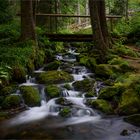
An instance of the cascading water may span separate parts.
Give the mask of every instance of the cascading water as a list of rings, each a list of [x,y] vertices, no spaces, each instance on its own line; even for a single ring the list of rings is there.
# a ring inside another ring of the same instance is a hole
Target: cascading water
[[[37,84],[35,82],[35,78],[33,78],[30,76],[26,75],[26,82],[21,84],[20,86],[36,86]]]
[[[46,116],[53,115],[57,116],[62,107],[61,105],[56,104],[56,102],[55,101],[59,98],[54,99],[50,99],[47,103],[46,97],[47,98],[44,91],[45,86],[43,85],[36,84],[34,78],[30,77],[31,76],[26,76],[26,83],[21,84],[20,86],[32,86],[38,89],[40,93],[41,99],[41,106],[39,107],[32,107],[28,110],[19,114],[16,118],[11,120],[12,123],[10,124],[18,124],[32,121],[39,120],[46,117]],[[74,89],[68,90],[64,88],[63,89],[63,84],[60,85],[60,88],[62,85],[62,90],[61,95],[62,97],[66,97],[64,98],[73,104],[72,105],[71,107],[73,112],[71,117],[79,117],[90,116],[90,119],[96,115],[97,117],[97,113],[96,113],[91,109],[84,104],[84,99],[79,91],[75,91]],[[73,66],[72,69],[72,74],[74,78],[74,81],[72,82],[83,80],[84,78],[84,77],[88,76],[89,72],[84,66]],[[75,51],[71,51],[70,55],[63,55],[65,56],[60,55],[60,54],[56,56],[56,59],[59,60],[67,62],[70,62],[75,61],[76,57],[75,59]],[[35,73],[39,73],[44,72],[43,69],[44,68],[42,68],[37,71],[35,71]],[[61,70],[60,68],[59,70]]]
[[[129,140],[130,137],[126,137],[126,139],[125,139],[119,135],[120,133],[120,127],[123,131],[124,128],[131,128],[132,126],[126,123],[122,122],[122,119],[104,119],[94,110],[90,108],[85,105],[85,101],[86,97],[84,96],[85,94],[78,91],[75,91],[73,87],[69,90],[64,87],[65,83],[57,85],[62,88],[62,91],[60,97],[65,99],[67,103],[63,105],[57,104],[57,100],[60,98],[47,99],[47,98],[44,91],[45,86],[44,85],[40,85],[35,83],[35,79],[27,75],[26,79],[26,83],[21,84],[20,86],[33,86],[33,87],[38,89],[40,93],[41,99],[41,106],[37,107],[31,107],[27,109],[29,110],[24,111],[8,121],[8,125],[11,124],[11,127],[16,126],[16,125],[22,128],[23,126],[23,131],[18,130],[19,127],[15,130],[21,132],[25,134],[26,126],[22,124],[36,124],[31,128],[40,131],[36,134],[35,132],[33,137],[34,139],[36,135],[41,137],[40,133],[41,134],[45,136],[46,136],[46,132],[51,134],[50,135],[54,138],[52,139],[76,139],[85,140],[83,139],[92,140],[90,139],[97,140]],[[77,81],[81,81],[85,78],[91,78],[91,72],[83,66],[73,66],[72,69],[72,75],[74,79],[75,80],[71,83],[66,83],[71,86],[73,82]],[[66,55],[64,56],[60,54],[56,56],[56,59],[65,62],[76,62],[76,57],[74,56],[79,54],[74,51],[76,50],[69,50],[70,55]],[[59,116],[59,112],[65,107],[67,107],[68,104],[71,110],[71,116],[67,118],[63,118]],[[98,81],[96,81],[93,88],[96,92],[96,96],[94,97],[89,97],[89,99],[96,99],[98,95],[100,89],[104,86],[102,82]],[[35,73],[39,73],[44,72],[43,68],[39,69],[40,70],[35,71]],[[50,132],[50,128],[49,130],[48,127],[54,127],[54,132]],[[134,138],[134,137],[130,140],[139,140],[139,135]],[[20,94],[20,91],[18,89],[17,94]],[[59,71],[63,70],[59,66]],[[59,129],[55,130],[55,128],[59,127]],[[42,131],[42,129],[45,129],[45,132]],[[56,136],[56,132],[57,130],[58,134]],[[27,131],[29,131],[28,127],[27,126]],[[37,125],[38,129],[35,127]],[[109,137],[110,132],[111,136]],[[62,128],[64,127],[65,129]]]

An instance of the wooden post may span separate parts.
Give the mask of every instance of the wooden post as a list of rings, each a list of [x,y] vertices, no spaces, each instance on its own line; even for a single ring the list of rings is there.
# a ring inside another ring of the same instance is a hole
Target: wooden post
[[[113,31],[113,18],[110,18],[110,30]]]

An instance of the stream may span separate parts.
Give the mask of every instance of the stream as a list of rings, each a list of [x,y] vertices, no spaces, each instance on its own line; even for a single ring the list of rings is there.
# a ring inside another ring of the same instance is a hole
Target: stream
[[[35,107],[27,107],[27,110],[17,114],[8,120],[1,122],[0,127],[0,131],[1,133],[0,138],[3,139],[45,139],[49,140],[53,139],[81,140],[140,140],[140,129],[134,126],[123,121],[123,117],[115,116],[107,116],[96,110],[87,106],[85,103],[86,98],[83,93],[74,90],[72,86],[72,82],[83,80],[86,76],[86,78],[94,78],[94,74],[84,66],[77,66],[73,65],[71,69],[71,74],[74,78],[74,81],[69,83],[72,89],[68,90],[63,87],[65,83],[57,85],[63,89],[60,97],[64,97],[68,101],[72,103],[72,111],[71,116],[65,118],[60,116],[59,112],[62,107],[62,105],[57,104],[56,101],[59,98],[54,98],[46,101],[46,96],[44,91],[45,85],[37,84],[34,77],[26,76],[26,83],[22,83],[22,84],[18,86],[32,86],[38,89],[40,93],[41,99],[41,106]],[[56,59],[65,63],[74,63],[76,60],[76,55],[79,55],[79,53],[76,53],[75,50],[69,50],[69,55],[64,55],[64,56],[60,54],[56,55]],[[96,90],[96,97],[88,97],[89,99],[91,98],[95,100],[97,99],[100,89],[104,87],[103,83],[97,80],[94,86]],[[124,130],[129,130],[129,135],[125,136],[119,134]],[[43,68],[35,71],[35,73],[40,73],[44,72]],[[59,71],[64,70],[60,66],[58,69]],[[18,90],[16,94],[21,94]]]

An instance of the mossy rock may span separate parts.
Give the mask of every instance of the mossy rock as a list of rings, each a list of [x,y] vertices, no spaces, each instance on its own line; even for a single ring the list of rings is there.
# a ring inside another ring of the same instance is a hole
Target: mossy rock
[[[87,79],[85,79],[81,81],[77,81],[72,84],[75,90],[84,92],[91,91],[93,89],[95,81],[93,80]]]
[[[2,108],[7,109],[15,108],[19,106],[20,106],[21,100],[20,96],[18,95],[8,95],[4,100],[2,104]]]
[[[9,116],[8,112],[0,112],[0,121],[2,121],[9,118]]]
[[[11,86],[7,86],[3,88],[0,90],[0,96],[6,96],[14,92],[14,88]]]
[[[79,63],[82,65],[86,66],[92,70],[94,71],[94,70],[96,66],[96,59],[94,57],[90,57],[85,55],[80,55],[79,58]]]
[[[107,86],[113,86],[114,85],[114,81],[110,79],[108,79],[102,82]]]
[[[95,72],[96,76],[98,77],[105,78],[109,78],[113,75],[112,66],[107,64],[98,64],[100,65],[96,65]]]
[[[128,116],[124,118],[124,122],[125,121],[136,126],[140,127],[140,114],[133,114],[135,115]]]
[[[104,88],[100,90],[99,94],[98,99],[101,99],[110,100],[110,101],[116,96],[120,97],[123,92],[123,90],[124,92],[126,88],[125,85],[121,84],[116,84],[113,86],[109,86]]]
[[[61,63],[60,61],[54,61],[49,63],[44,67],[45,72],[46,71],[57,70]]]
[[[68,73],[72,73],[73,71],[72,66],[73,68],[73,63],[62,63],[60,67],[60,69]]]
[[[72,82],[73,80],[73,76],[72,76],[69,74],[63,71],[50,71],[46,72],[38,74],[36,78],[38,83],[43,84],[58,84],[68,82]]]
[[[94,108],[99,110],[106,114],[113,114],[114,113],[112,107],[110,103],[105,100],[99,99],[95,100],[89,100],[87,104],[93,107]]]
[[[14,66],[12,69],[12,80],[19,83],[22,83],[26,81],[26,74],[25,69],[21,66]]]
[[[47,87],[46,85],[45,91],[47,98],[55,98],[60,96],[61,90],[60,88],[55,85],[48,85]]]
[[[74,104],[65,98],[61,97],[57,99],[56,102],[57,104],[65,106],[70,106]]]
[[[118,111],[120,115],[128,115],[135,114],[139,113],[140,109],[140,96],[138,95],[137,94],[133,89],[129,89],[127,90],[123,93],[118,107]]]
[[[92,97],[96,96],[96,92],[94,91],[90,91],[86,93],[85,96],[86,97]]]
[[[20,90],[22,94],[22,96],[24,100],[25,104],[26,104],[31,107],[33,106],[37,106],[40,105],[41,97],[40,99],[39,91],[36,89],[30,86],[23,86],[19,88],[21,89]]]
[[[68,90],[72,90],[72,88],[70,84],[66,84],[62,87]]]
[[[64,107],[64,108],[60,110],[59,115],[63,117],[70,117],[71,115],[71,109],[68,107]]]

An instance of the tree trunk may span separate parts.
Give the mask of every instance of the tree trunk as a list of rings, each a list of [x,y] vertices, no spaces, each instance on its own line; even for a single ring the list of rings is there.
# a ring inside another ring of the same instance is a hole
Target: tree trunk
[[[35,41],[36,43],[37,38],[36,40],[35,26],[33,17],[33,13],[32,0],[21,0],[21,37],[20,37],[22,41],[29,40],[30,40],[30,39]]]
[[[98,49],[101,60],[100,58],[100,62],[105,62],[106,58],[107,50],[109,47],[109,40],[107,26],[105,14],[105,4],[104,0],[96,1],[98,0],[89,0],[89,5],[91,21],[92,28],[93,34],[93,40],[95,44],[96,49]]]
[[[125,13],[126,17],[126,22],[128,19],[128,8],[129,0],[126,0],[126,9]]]
[[[106,12],[105,7],[105,1],[104,0],[100,0],[98,4],[99,14],[100,18],[99,16],[101,27],[102,33],[104,40],[104,41],[109,48],[111,48],[112,45],[111,44],[110,34],[109,34],[107,25],[106,16],[105,10]]]
[[[33,0],[32,3],[33,7],[32,5],[33,9],[33,16],[34,22],[36,25],[36,16],[37,4],[37,0]]]
[[[80,9],[80,5],[79,0],[77,2],[77,15],[80,15],[81,13]],[[79,16],[77,19],[77,24],[81,25],[79,24],[81,24],[81,20]]]

